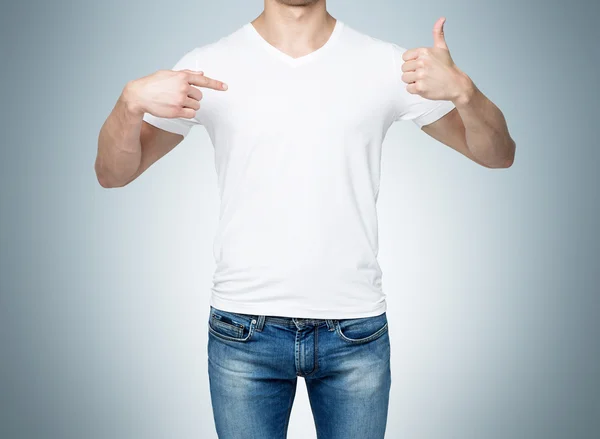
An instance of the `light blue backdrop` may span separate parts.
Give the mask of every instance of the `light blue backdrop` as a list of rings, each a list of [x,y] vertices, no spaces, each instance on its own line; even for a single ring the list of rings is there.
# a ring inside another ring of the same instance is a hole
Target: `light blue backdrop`
[[[446,37],[455,61],[503,111],[518,147],[512,169],[487,170],[421,133],[411,122],[394,124],[384,145],[379,211],[381,264],[388,298],[393,376],[388,437],[412,439],[590,439],[600,437],[600,365],[598,195],[599,7],[596,1],[432,0],[424,1],[329,1],[330,13],[357,29],[408,48],[432,44],[431,28],[438,17],[447,16]],[[128,187],[106,190],[97,183],[93,168],[98,132],[127,81],[169,67],[185,52],[228,34],[260,13],[262,1],[29,1],[4,3],[0,15],[2,117],[0,175],[0,435],[1,439],[103,439],[216,438],[209,399],[206,354],[208,298],[213,269],[212,242],[217,225],[218,201],[212,147],[204,127],[195,128],[189,138]],[[315,438],[304,382],[300,380],[290,426],[290,438]]]

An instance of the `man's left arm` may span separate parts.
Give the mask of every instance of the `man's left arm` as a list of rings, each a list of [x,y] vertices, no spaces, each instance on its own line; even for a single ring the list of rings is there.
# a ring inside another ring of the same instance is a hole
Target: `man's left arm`
[[[479,90],[471,79],[454,64],[445,41],[443,27],[446,19],[442,18],[436,22],[433,32],[435,45],[431,48],[420,48],[408,50],[403,54],[402,79],[407,84],[406,88],[409,93],[416,94],[430,100],[449,100],[457,107],[436,121],[420,128],[427,134],[446,145],[451,147],[482,166],[493,168],[506,168],[511,166],[514,160],[516,145],[509,133],[505,118],[500,109]]]

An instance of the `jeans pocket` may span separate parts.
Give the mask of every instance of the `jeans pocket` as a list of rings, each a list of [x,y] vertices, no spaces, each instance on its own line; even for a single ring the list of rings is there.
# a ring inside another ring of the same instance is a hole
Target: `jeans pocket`
[[[388,330],[388,323],[386,314],[385,312],[377,316],[358,318],[335,320],[334,324],[337,335],[345,342],[353,344],[360,344],[375,340],[385,334]]]
[[[231,312],[218,309],[211,306],[208,324],[209,334],[225,340],[241,342],[247,342],[252,336],[257,322],[255,317],[251,315]]]

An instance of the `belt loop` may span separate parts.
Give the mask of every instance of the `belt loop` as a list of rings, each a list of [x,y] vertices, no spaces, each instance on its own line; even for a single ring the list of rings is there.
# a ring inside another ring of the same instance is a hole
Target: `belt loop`
[[[258,332],[262,332],[263,327],[264,327],[266,315],[258,315],[257,318],[257,323],[255,328]]]
[[[333,331],[335,330],[335,326],[334,321],[333,319],[327,319],[326,322],[327,322],[327,326],[329,331]]]

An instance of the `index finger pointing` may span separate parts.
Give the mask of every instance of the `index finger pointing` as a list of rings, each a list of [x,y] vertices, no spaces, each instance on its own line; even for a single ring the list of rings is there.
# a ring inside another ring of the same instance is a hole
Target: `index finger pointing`
[[[221,81],[208,77],[204,75],[194,74],[188,74],[188,82],[192,85],[223,91],[228,89],[227,85]]]

